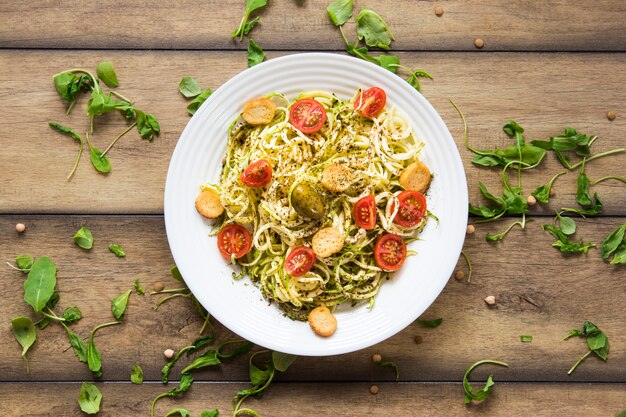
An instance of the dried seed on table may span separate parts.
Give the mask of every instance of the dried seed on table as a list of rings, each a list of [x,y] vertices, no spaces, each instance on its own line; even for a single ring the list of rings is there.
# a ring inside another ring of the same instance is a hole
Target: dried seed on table
[[[441,16],[444,14],[444,10],[442,6],[436,6],[435,9],[435,14],[440,17]]]
[[[414,342],[417,344],[421,344],[423,341],[423,337],[418,335],[414,337]]]
[[[615,120],[616,116],[616,113],[612,111],[609,111],[607,114],[607,116],[608,120],[612,121]]]
[[[164,285],[160,282],[158,282],[153,285],[154,290],[158,292],[162,291],[164,289]]]
[[[484,45],[484,41],[480,38],[476,38],[474,42],[474,46],[479,49],[483,48]]]
[[[376,395],[379,391],[379,387],[376,385],[372,385],[370,388],[370,392],[372,395]]]
[[[376,363],[377,362],[381,362],[382,360],[382,356],[379,354],[375,354],[373,355],[372,356],[372,361]]]
[[[465,277],[465,273],[461,270],[457,270],[454,275],[455,279],[459,281],[463,280]]]
[[[171,349],[167,349],[163,352],[164,356],[168,359],[171,359],[174,355],[175,352]]]
[[[467,226],[466,231],[467,234],[471,234],[470,235],[475,233],[475,226],[470,224],[470,225]]]
[[[19,233],[23,233],[25,231],[26,227],[23,223],[20,223],[16,224],[16,231]]]
[[[491,295],[489,296],[487,296],[484,300],[486,304],[490,305],[494,305],[496,304],[496,300],[495,296]]]
[[[527,197],[527,204],[531,206],[532,206],[536,205],[537,201],[535,197],[531,195]]]

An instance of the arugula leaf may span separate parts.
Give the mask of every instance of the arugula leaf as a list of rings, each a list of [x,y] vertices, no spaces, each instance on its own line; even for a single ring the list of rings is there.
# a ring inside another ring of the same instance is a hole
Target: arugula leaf
[[[53,77],[53,81],[57,92],[61,98],[69,103],[67,110],[67,114],[69,114],[79,96],[81,91],[90,91],[97,83],[95,77],[90,73],[88,71],[79,69],[75,72],[84,73],[83,75],[79,75],[66,71],[58,74]]]
[[[153,400],[151,408],[151,417],[154,417],[154,412],[155,406],[158,400],[165,397],[173,397],[178,396],[182,394],[188,390],[191,386],[193,382],[193,378],[191,374],[182,374],[180,379],[179,386],[168,391],[160,394]]]
[[[614,255],[610,263],[611,264],[615,265],[616,264],[626,264],[626,242],[623,242],[617,249],[614,253]]]
[[[16,258],[15,262],[18,268],[19,269],[23,272],[28,272],[32,266],[34,262],[34,261],[33,257],[27,254],[21,254],[16,257]]]
[[[104,174],[108,174],[111,169],[110,159],[99,150],[93,146],[88,138],[87,141],[90,151],[90,159],[94,167],[99,173]]]
[[[220,344],[216,349],[217,356],[221,359],[233,359],[246,353],[255,345],[247,340],[239,339],[234,340],[228,340]],[[229,345],[236,345],[236,347],[227,353],[224,352],[224,348]]]
[[[353,0],[336,0],[329,4],[326,9],[329,16],[334,25],[339,26],[343,25],[352,15],[353,11]]]
[[[557,211],[557,218],[559,221],[559,228],[564,234],[569,236],[573,235],[576,231],[576,224],[574,220],[572,218],[568,217],[562,217]]]
[[[83,249],[90,250],[93,246],[93,236],[90,230],[86,227],[82,227],[74,234],[73,239],[77,246]]]
[[[57,269],[52,260],[46,256],[42,256],[33,263],[28,274],[27,278],[24,282],[24,299],[33,309],[35,313],[40,313],[44,308],[55,292],[56,280],[56,275]]]
[[[202,91],[201,87],[196,80],[188,76],[184,76],[179,83],[179,90],[184,97],[189,98],[193,98],[199,95]]]
[[[626,233],[626,222],[624,224],[618,227],[613,231],[605,238],[601,244],[601,253],[603,259],[608,259],[611,255],[615,253],[620,245],[625,242],[624,237]]]
[[[97,66],[96,75],[97,73],[98,78],[102,80],[108,87],[114,88],[118,86],[118,81],[112,62],[108,61],[103,61],[105,62],[100,62]]]
[[[176,265],[173,265],[170,269],[170,270],[172,277],[178,281],[185,283],[181,273]]]
[[[275,369],[281,372],[285,372],[295,361],[297,358],[297,356],[289,354],[273,351],[272,354],[272,362]]]
[[[130,379],[133,384],[142,384],[144,380],[142,368],[138,365],[136,364],[132,366]]]
[[[524,215],[520,221],[516,221],[509,225],[503,232],[493,235],[489,233],[486,234],[485,239],[488,241],[498,241],[504,239],[505,236],[512,230],[514,226],[519,225],[524,230],[526,221],[530,221],[533,219],[530,219],[526,220],[525,215]]]
[[[465,393],[464,402],[468,405],[472,400],[479,401],[483,401],[490,395],[493,390],[495,384],[491,375],[488,376],[485,386],[480,390],[474,392],[472,387],[468,380],[470,373],[478,366],[484,364],[493,364],[501,366],[508,367],[508,364],[500,361],[490,360],[481,360],[470,366],[466,371],[463,378],[463,385]]]
[[[143,139],[150,141],[154,140],[154,136],[160,134],[160,126],[157,120],[153,115],[144,113],[142,110],[134,109],[136,117],[137,128],[140,135]]]
[[[539,187],[534,191],[530,194],[535,197],[537,201],[542,203],[547,204],[549,200],[551,188],[552,188],[553,184],[558,177],[565,174],[567,171],[563,171],[558,173],[550,179],[548,183]]]
[[[146,293],[140,283],[138,278],[137,277],[134,281],[134,288],[137,294],[139,295],[143,295]]]
[[[133,108],[128,102],[114,99],[100,90],[93,89],[87,107],[88,114],[92,116],[96,116],[108,113],[114,110],[118,110],[125,111]]]
[[[248,23],[248,21],[250,14],[259,9],[267,5],[268,0],[246,0],[245,12],[239,26],[236,30],[231,33],[231,37],[234,38],[239,37],[240,41],[243,40],[243,36],[247,35],[252,29],[256,23],[260,19],[257,17]]]
[[[83,151],[83,142],[81,137],[75,131],[70,128],[66,127],[54,122],[48,122],[49,126],[61,132],[69,135],[75,140],[79,142],[79,151],[72,169],[67,177],[68,182],[72,178],[75,173]]]
[[[22,352],[21,355],[25,362],[27,371],[29,373],[29,368],[28,361],[26,357],[26,354],[30,347],[35,343],[37,334],[35,327],[31,319],[27,317],[20,316],[12,319],[11,322],[13,335],[22,348]]]
[[[585,244],[582,240],[578,243],[569,240],[568,236],[563,232],[554,226],[546,224],[542,226],[543,230],[547,231],[554,236],[557,240],[551,245],[554,247],[558,247],[561,252],[566,253],[579,253],[586,254],[589,248],[595,247],[595,243],[589,242]]]
[[[248,56],[248,66],[249,68],[256,65],[264,61],[266,55],[262,48],[257,44],[250,38],[249,40],[247,52]]]
[[[199,356],[194,359],[195,360],[180,372],[184,374],[192,370],[200,369],[206,367],[222,364],[218,357],[216,350],[207,350],[206,352]]]
[[[181,417],[192,417],[190,412],[184,409],[180,408],[176,408],[169,411],[164,417],[167,417],[174,416],[177,414]],[[210,410],[206,410],[201,412],[201,414],[197,417],[218,417],[220,412],[216,409],[212,409]]]
[[[185,347],[178,351],[174,357],[162,368],[162,380],[163,384],[168,384],[168,379],[171,369],[174,365],[179,359],[182,354],[186,353],[189,355],[197,351],[203,347],[215,342],[215,338],[212,334],[211,336],[205,336],[197,338],[191,345]],[[219,353],[219,346],[218,351]]]
[[[67,307],[63,312],[62,317],[64,320],[66,324],[72,324],[78,321],[82,318],[82,314],[78,307],[74,306],[70,306],[72,307]]]
[[[132,290],[129,290],[116,297],[111,300],[111,305],[112,313],[116,320],[121,320],[125,312],[127,306],[128,300]]]
[[[367,46],[372,47],[378,47],[385,50],[389,50],[390,45],[394,38],[387,24],[380,15],[367,7],[363,7],[355,20],[358,39],[360,40],[364,40]]]
[[[100,378],[102,375],[102,370],[101,357],[100,353],[95,345],[94,338],[95,333],[100,329],[109,326],[121,324],[122,323],[119,321],[101,324],[97,326],[91,331],[88,344],[86,353],[88,366],[92,373],[95,378]]]
[[[96,414],[100,411],[100,407],[102,398],[102,394],[95,385],[89,382],[83,382],[80,392],[78,403],[82,411],[87,414]]]
[[[608,358],[609,350],[609,344],[608,337],[594,324],[586,320],[583,325],[583,330],[574,329],[565,336],[564,340],[566,340],[573,336],[578,336],[585,337],[589,350],[572,366],[568,372],[568,375],[574,371],[586,357],[593,353],[605,362]]]
[[[531,335],[520,335],[520,341],[523,343],[531,343],[533,339],[533,336]]]
[[[399,379],[399,369],[398,365],[394,362],[388,361],[376,361],[378,362],[373,362],[378,366],[385,367],[389,367],[393,369],[395,373],[396,378],[395,378],[397,382]]]
[[[592,205],[591,195],[589,195],[589,180],[587,176],[584,171],[585,164],[583,163],[577,179],[577,187],[576,200],[579,205],[584,206],[588,206]]]
[[[206,89],[192,101],[191,101],[187,107],[188,112],[192,115],[193,115],[212,93],[211,89]]]
[[[430,320],[425,320],[417,319],[416,322],[424,327],[429,328],[435,328],[439,327],[442,323],[443,322],[443,318],[436,318],[438,319]]]
[[[116,255],[114,256],[121,257],[125,257],[126,255],[124,250],[122,246],[118,244],[109,244],[108,247],[109,251]]]
[[[68,327],[64,325],[69,341],[75,355],[79,360],[79,361],[84,363],[88,363],[87,358],[87,347],[84,342],[82,338],[75,333],[72,332]]]
[[[602,211],[603,205],[599,198],[598,194],[594,193],[594,200],[590,208],[585,209],[563,208],[562,209],[563,212],[570,212],[575,213],[583,217],[588,216],[594,216]]]

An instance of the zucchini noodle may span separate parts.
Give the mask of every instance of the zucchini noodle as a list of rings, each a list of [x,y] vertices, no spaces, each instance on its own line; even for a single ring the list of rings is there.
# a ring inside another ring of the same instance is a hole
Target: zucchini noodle
[[[322,304],[332,309],[347,300],[354,304],[367,299],[373,306],[373,299],[384,281],[391,278],[392,273],[384,271],[376,264],[373,253],[374,243],[381,234],[388,232],[402,236],[407,242],[414,240],[425,225],[428,215],[414,227],[402,227],[393,222],[400,205],[396,196],[403,190],[398,178],[405,167],[418,160],[423,143],[418,141],[408,120],[396,109],[388,106],[377,116],[369,120],[354,111],[354,102],[360,91],[349,101],[341,100],[331,93],[318,91],[301,94],[297,99],[313,98],[323,105],[327,113],[327,121],[322,129],[310,135],[303,134],[289,122],[289,108],[293,103],[280,94],[269,95],[277,108],[273,119],[269,124],[253,126],[246,123],[239,117],[229,126],[227,150],[219,184],[208,185],[218,192],[225,211],[213,232],[223,224],[236,223],[246,227],[252,234],[252,248],[247,255],[232,262],[242,267],[241,274],[232,273],[237,279],[246,275],[256,283],[267,300],[278,304],[288,317],[305,321],[310,310]],[[284,269],[284,261],[291,248],[300,245],[311,246],[311,238],[320,228],[333,226],[343,234],[345,242],[341,251],[327,258],[318,258],[310,271],[299,277],[289,276]],[[303,182],[314,189],[324,201],[325,211],[322,220],[313,220],[301,217],[290,204],[290,196],[296,186]],[[350,168],[354,174],[350,189],[341,193],[333,193],[320,185],[323,168],[329,163],[340,164]],[[273,167],[272,182],[265,188],[249,188],[241,182],[240,175],[249,163],[265,158]],[[377,221],[374,229],[365,231],[354,223],[352,207],[359,199],[374,194],[377,208]]]

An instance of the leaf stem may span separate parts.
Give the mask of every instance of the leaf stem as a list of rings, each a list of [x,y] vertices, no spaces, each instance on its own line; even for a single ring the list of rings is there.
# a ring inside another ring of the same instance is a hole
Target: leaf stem
[[[571,374],[580,364],[584,359],[592,353],[592,350],[590,350],[585,354],[572,366],[568,372],[568,375],[572,375]]]
[[[17,271],[24,272],[28,272],[31,270],[29,269],[21,269],[12,265],[12,264],[7,261],[6,264],[13,269]]]
[[[94,89],[98,92],[101,92],[98,81],[94,75],[89,71],[81,68],[73,68],[75,69],[71,69],[63,71],[54,75],[53,74],[53,79],[60,75],[68,73],[83,73],[89,76],[92,80],[94,85]]]
[[[593,181],[591,181],[591,185],[595,185],[606,180],[612,179],[615,180],[620,181],[626,184],[626,178],[619,177],[615,176],[606,176]]]
[[[96,331],[102,328],[110,326],[115,325],[121,324],[121,321],[113,321],[115,322],[110,322],[99,325],[95,327],[94,328],[91,332],[90,334],[90,338],[93,339],[93,337]]]
[[[112,148],[119,139],[127,133],[134,127],[137,125],[137,122],[133,122],[130,126],[117,136],[107,148],[102,153],[100,157],[101,157],[105,156],[108,151]]]
[[[472,270],[473,270],[471,261],[470,260],[469,256],[466,252],[462,250],[461,253],[465,259],[467,263],[468,267],[468,276],[467,283],[469,284],[471,280],[472,274]]]
[[[577,168],[582,165],[585,161],[589,162],[595,159],[602,158],[600,157],[608,156],[624,152],[626,151],[626,149],[622,148],[612,150],[593,155],[582,160],[572,165],[567,162],[566,160],[566,167],[570,170],[576,169]]]
[[[132,105],[135,103],[121,94],[115,91],[110,91],[110,94],[112,94]]]
[[[154,307],[155,311],[161,305],[165,302],[171,299],[178,297],[189,297],[193,294],[189,293],[178,293],[164,298],[158,301]]]
[[[73,167],[68,176],[65,180],[70,181],[73,177],[77,169],[83,150],[83,145],[82,138],[79,143],[79,151]]]

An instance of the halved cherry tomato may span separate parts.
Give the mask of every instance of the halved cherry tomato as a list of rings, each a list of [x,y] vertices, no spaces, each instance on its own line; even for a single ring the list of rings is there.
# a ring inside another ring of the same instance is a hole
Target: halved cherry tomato
[[[407,256],[407,249],[405,241],[399,236],[395,234],[385,234],[378,239],[374,248],[374,255],[377,265],[385,271],[395,271],[401,268]]]
[[[397,198],[398,198],[400,205],[399,209],[394,219],[394,223],[404,227],[412,227],[418,224],[423,218],[426,212],[426,200],[424,195],[417,191],[407,190],[400,193]],[[395,205],[392,205],[391,209],[394,211]]]
[[[298,246],[291,251],[285,260],[284,267],[286,272],[293,277],[297,277],[303,275],[311,270],[316,260],[316,256],[314,252],[310,247],[302,246]]]
[[[354,108],[358,113],[365,117],[370,118],[374,117],[381,113],[386,103],[386,95],[385,91],[378,87],[373,87],[366,90],[359,95],[355,101]]]
[[[218,248],[223,257],[230,259],[233,254],[236,260],[247,254],[251,247],[251,236],[247,229],[240,225],[236,224],[229,224],[222,227],[218,233],[217,240]]]
[[[355,222],[357,226],[366,230],[370,230],[374,228],[376,223],[376,205],[374,196],[370,195],[359,199],[355,204],[353,208],[353,213]]]
[[[313,133],[319,131],[323,126],[326,120],[327,116],[326,112],[322,104],[313,99],[302,99],[294,103],[289,112],[289,119],[292,125],[305,134]]]
[[[247,186],[251,188],[258,188],[266,186],[271,182],[272,172],[272,168],[269,162],[265,159],[260,159],[251,164],[244,170],[240,176],[241,181]]]

